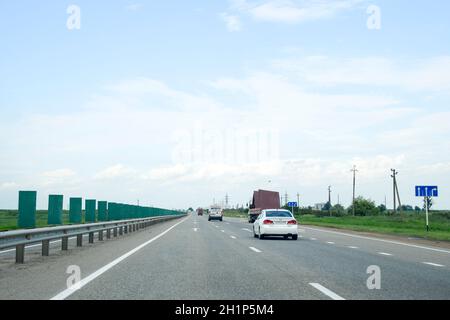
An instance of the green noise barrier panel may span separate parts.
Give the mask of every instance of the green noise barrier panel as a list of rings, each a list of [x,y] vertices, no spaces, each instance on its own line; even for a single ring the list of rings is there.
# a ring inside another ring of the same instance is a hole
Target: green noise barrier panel
[[[19,191],[19,205],[18,228],[36,228],[36,207],[37,191]]]
[[[63,212],[63,195],[49,195],[48,208],[48,224],[51,225],[61,225],[63,224],[63,220],[62,216]]]
[[[98,221],[107,221],[108,219],[108,205],[107,201],[98,201]]]
[[[75,223],[77,224],[82,223],[82,198],[70,198],[69,218],[70,223]]]
[[[91,223],[96,222],[96,200],[85,200],[85,222],[88,223],[88,222]]]

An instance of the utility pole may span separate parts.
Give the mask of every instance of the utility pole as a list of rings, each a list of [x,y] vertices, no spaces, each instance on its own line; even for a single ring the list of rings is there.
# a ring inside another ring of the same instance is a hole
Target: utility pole
[[[328,189],[328,203],[330,217],[332,215],[331,212],[331,186],[329,186]]]
[[[285,207],[288,203],[288,195],[286,190],[285,195]]]
[[[300,195],[297,191],[297,201],[298,215],[300,212],[300,205],[299,198],[300,200]]]
[[[358,172],[357,168],[356,170],[356,165],[354,165],[352,170],[350,171],[353,172],[353,195],[352,206],[353,216],[355,216],[355,198],[356,180],[356,172]]]
[[[393,195],[394,209],[394,213],[398,212],[397,211],[397,198],[398,200],[398,201],[400,209],[401,209],[401,202],[398,189],[397,180],[396,176],[398,175],[398,171],[395,170],[397,169],[391,169],[392,173],[391,177],[393,178]]]
[[[228,209],[229,199],[228,193],[227,195],[226,193],[225,200],[225,208]]]

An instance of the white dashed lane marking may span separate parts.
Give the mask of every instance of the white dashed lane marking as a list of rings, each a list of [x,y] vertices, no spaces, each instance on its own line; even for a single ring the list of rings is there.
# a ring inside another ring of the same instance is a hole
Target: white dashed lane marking
[[[434,263],[428,262],[423,262],[424,264],[437,267],[446,267],[443,265]]]
[[[259,253],[263,252],[262,251],[253,247],[250,247],[248,248],[255,252]]]
[[[311,287],[312,286],[323,293],[324,294],[334,300],[345,300],[345,299],[328,289],[321,285],[317,283],[310,283]]]

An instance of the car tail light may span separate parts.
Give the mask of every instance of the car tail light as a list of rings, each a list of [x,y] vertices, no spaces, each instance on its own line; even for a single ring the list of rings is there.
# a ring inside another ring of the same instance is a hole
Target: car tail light
[[[270,220],[265,220],[264,219],[263,224],[267,225],[270,224],[274,224],[274,222]]]
[[[297,223],[297,221],[295,220],[290,220],[290,222],[289,220],[287,224],[290,225],[296,225]]]

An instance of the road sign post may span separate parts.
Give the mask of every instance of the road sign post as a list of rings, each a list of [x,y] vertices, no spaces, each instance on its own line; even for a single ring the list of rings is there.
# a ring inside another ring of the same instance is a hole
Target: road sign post
[[[298,203],[296,202],[288,202],[288,207],[292,208],[291,211],[292,215],[294,215],[294,207],[297,207],[298,205]]]
[[[436,186],[416,186],[415,189],[416,197],[424,197],[425,210],[426,214],[426,225],[427,233],[429,230],[429,203],[428,198],[437,197],[438,197],[438,187]]]

